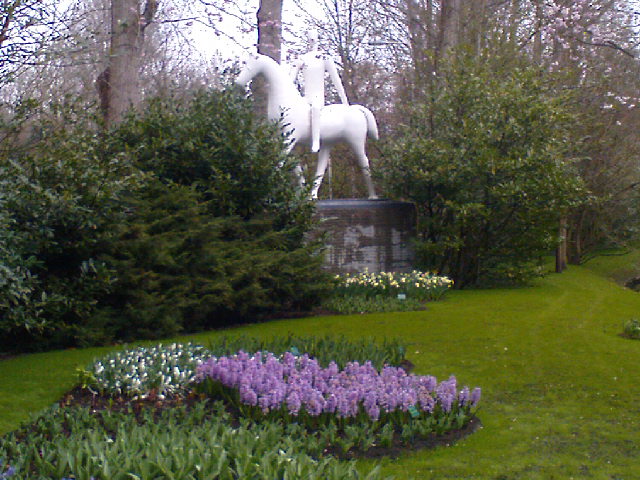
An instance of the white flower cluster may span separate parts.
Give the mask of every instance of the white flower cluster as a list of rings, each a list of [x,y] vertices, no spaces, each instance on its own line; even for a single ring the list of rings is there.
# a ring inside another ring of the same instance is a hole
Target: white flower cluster
[[[346,292],[375,294],[376,293],[389,294],[402,293],[426,300],[439,298],[443,293],[453,285],[453,281],[445,276],[439,276],[429,272],[422,272],[415,270],[410,273],[395,273],[391,272],[369,273],[366,269],[365,272],[354,275],[347,274],[343,276],[336,275],[336,279],[340,281],[342,289]]]
[[[187,344],[183,345],[174,343],[166,346],[160,345],[149,348],[141,347],[111,354],[94,363],[89,371],[95,380],[97,389],[115,394],[122,394],[144,398],[153,390],[162,398],[166,395],[175,393],[187,387],[195,378],[195,372],[198,365],[211,356],[208,350],[199,345]]]

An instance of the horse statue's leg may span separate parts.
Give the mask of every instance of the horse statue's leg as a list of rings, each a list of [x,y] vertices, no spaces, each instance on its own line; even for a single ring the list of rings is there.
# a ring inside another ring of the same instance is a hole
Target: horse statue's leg
[[[378,197],[376,194],[374,185],[371,176],[369,162],[365,149],[365,144],[364,139],[362,142],[352,146],[357,158],[358,164],[363,176],[368,193],[368,199],[377,199]]]
[[[306,187],[306,182],[305,180],[302,166],[299,163],[295,168],[295,174],[297,175],[298,183],[300,188],[303,189]]]
[[[304,176],[303,169],[300,163],[295,166],[294,171],[297,177],[299,186],[302,190],[306,186],[306,182]],[[290,155],[297,142],[295,141],[290,142],[286,150],[286,154]]]
[[[322,146],[318,154],[318,161],[311,194],[312,199],[317,199],[318,193],[320,187],[326,170],[329,162],[330,156],[330,148],[326,146]]]

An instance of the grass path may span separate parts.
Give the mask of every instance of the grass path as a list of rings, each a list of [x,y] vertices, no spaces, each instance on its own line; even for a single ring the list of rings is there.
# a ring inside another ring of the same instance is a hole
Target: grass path
[[[601,261],[592,268],[575,266],[561,275],[551,274],[530,288],[456,292],[422,312],[316,318],[280,321],[247,326],[233,332],[261,336],[281,335],[293,331],[299,334],[336,334],[354,338],[368,335],[402,337],[410,344],[408,358],[417,365],[416,373],[435,374],[441,379],[455,373],[460,383],[484,388],[480,416],[485,428],[452,447],[411,453],[398,459],[382,461],[383,471],[400,479],[611,479],[640,479],[640,342],[620,338],[622,322],[640,314],[640,294],[623,289],[602,275],[606,268]],[[73,385],[75,367],[86,364],[106,349],[90,349],[24,356],[0,362],[0,432],[11,430],[29,414],[51,403]],[[203,343],[217,333],[187,337]]]

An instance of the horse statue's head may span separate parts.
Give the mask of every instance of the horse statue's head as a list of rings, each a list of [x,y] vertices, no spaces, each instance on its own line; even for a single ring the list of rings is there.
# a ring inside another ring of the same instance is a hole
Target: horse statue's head
[[[248,84],[253,78],[259,74],[264,74],[268,80],[278,80],[274,83],[288,82],[293,86],[293,82],[289,80],[287,69],[268,56],[261,54],[250,54],[241,61],[241,70],[235,81],[236,85],[244,86]]]
[[[259,64],[261,55],[249,55],[242,63],[242,67],[235,81],[236,85],[244,86],[251,81],[254,77],[260,73],[260,68]]]

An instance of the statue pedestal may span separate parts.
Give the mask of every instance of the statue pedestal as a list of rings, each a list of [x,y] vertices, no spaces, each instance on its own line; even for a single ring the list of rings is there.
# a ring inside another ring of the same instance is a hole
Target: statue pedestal
[[[319,221],[317,233],[325,232],[326,250],[325,269],[335,274],[360,273],[366,269],[370,272],[407,272],[412,270],[414,255],[412,242],[416,231],[416,215],[415,206],[411,203],[381,199],[377,200],[361,199],[318,200],[316,207],[316,217]]]

